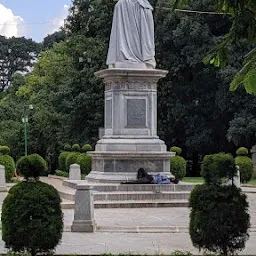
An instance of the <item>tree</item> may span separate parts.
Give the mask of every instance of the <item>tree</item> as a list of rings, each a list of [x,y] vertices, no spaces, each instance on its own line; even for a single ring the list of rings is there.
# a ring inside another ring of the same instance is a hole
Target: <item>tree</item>
[[[38,53],[40,49],[40,44],[35,42],[30,39],[21,38],[17,38],[13,37],[8,39],[3,36],[0,36],[0,91],[6,90],[10,85],[12,77],[15,73],[19,72],[23,73],[25,72],[29,72],[30,68],[32,67],[33,63],[36,59]]]

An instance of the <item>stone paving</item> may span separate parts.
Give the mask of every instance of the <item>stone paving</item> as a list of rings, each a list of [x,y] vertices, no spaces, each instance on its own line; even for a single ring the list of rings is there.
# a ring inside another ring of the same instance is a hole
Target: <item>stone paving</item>
[[[158,227],[162,228],[170,226],[184,227],[188,227],[189,221],[189,208],[141,208],[139,209],[95,209],[95,219],[98,226],[107,228],[116,228],[119,232],[104,232],[104,231],[93,233],[78,233],[64,232],[61,244],[57,246],[56,253],[61,254],[77,254],[96,255],[105,253],[122,254],[128,253],[145,255],[144,254],[154,255],[169,254],[176,250],[189,251],[196,255],[200,254],[197,249],[193,247],[188,232],[173,233],[167,232],[141,233],[136,233],[122,232],[122,228],[127,227]],[[248,189],[247,190],[248,201],[250,205],[251,225],[256,227],[256,193],[256,189]],[[246,249],[240,253],[246,255],[256,255],[256,232],[250,232],[250,238],[246,245]],[[68,231],[73,219],[73,210],[64,210],[64,220],[66,229]],[[5,253],[4,242],[0,239],[0,253]],[[0,193],[0,205],[7,194],[5,193]]]

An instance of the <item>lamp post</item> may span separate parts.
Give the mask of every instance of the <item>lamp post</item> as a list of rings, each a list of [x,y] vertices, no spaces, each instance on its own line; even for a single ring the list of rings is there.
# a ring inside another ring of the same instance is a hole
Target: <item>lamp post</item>
[[[24,134],[25,150],[25,156],[27,156],[28,152],[28,115],[26,109],[27,111],[27,107],[31,110],[33,110],[33,105],[25,105],[24,103],[23,108],[23,114],[22,121],[24,124]]]

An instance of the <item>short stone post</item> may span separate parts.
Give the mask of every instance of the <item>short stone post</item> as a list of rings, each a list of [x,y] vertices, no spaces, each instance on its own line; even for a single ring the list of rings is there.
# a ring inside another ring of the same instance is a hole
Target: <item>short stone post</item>
[[[72,232],[94,232],[96,228],[96,226],[94,218],[94,212],[93,195],[92,191],[93,187],[89,185],[77,185],[77,189],[75,197],[75,201],[74,220],[71,229]]]
[[[236,168],[237,172],[235,177],[234,175],[233,181],[234,185],[239,188],[241,187],[240,176],[240,172],[239,167],[240,166],[236,165]]]
[[[79,165],[77,164],[72,164],[71,166],[70,164],[69,176],[69,180],[81,180],[81,170]]]
[[[0,191],[2,192],[7,191],[6,184],[5,169],[5,167],[1,165],[0,166]]]

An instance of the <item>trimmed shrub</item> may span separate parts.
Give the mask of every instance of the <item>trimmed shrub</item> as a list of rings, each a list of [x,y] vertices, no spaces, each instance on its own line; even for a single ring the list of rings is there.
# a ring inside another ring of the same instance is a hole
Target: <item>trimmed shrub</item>
[[[79,157],[80,153],[76,152],[70,152],[67,157],[66,160],[66,168],[69,170],[70,165],[77,163],[77,158]]]
[[[60,170],[64,171],[68,171],[68,169],[66,165],[66,159],[68,155],[70,152],[64,152],[60,153],[60,154],[58,158],[58,166]]]
[[[55,172],[56,176],[67,177],[69,177],[69,173],[61,170],[56,170]]]
[[[84,153],[86,153],[88,151],[92,151],[93,149],[91,145],[89,144],[85,144],[84,146],[83,144],[82,151]]]
[[[10,153],[10,148],[7,146],[0,146],[0,154],[7,155]]]
[[[64,147],[64,151],[70,152],[71,150],[71,145],[69,144],[65,144]]]
[[[239,147],[241,148],[237,149],[236,154],[238,156],[247,156],[248,154],[248,149],[244,147]]]
[[[5,174],[6,180],[8,183],[12,177],[15,171],[15,163],[12,157],[8,155],[0,155],[0,165],[4,166],[5,168]]]
[[[199,185],[195,187],[191,194],[189,203],[191,208],[189,230],[191,239],[194,246],[200,249],[206,250],[223,255],[233,255],[234,251],[239,251],[245,247],[245,243],[248,238],[248,231],[250,219],[248,212],[248,204],[246,200],[246,195],[244,195],[240,189],[234,186],[227,186],[209,185],[203,184],[205,185]]]
[[[84,153],[82,155],[81,153],[77,159],[77,164],[79,164],[81,169],[81,173],[87,175],[89,174],[91,170],[92,160],[91,156],[88,155]]]
[[[176,153],[176,157],[177,156],[181,155],[182,151],[182,149],[178,147],[174,146],[170,148],[171,153],[172,152],[175,152]]]
[[[33,155],[25,156],[21,157],[17,162],[17,169],[24,177],[27,181],[29,178],[33,178],[37,179],[40,175],[47,175],[47,164],[45,160],[39,155],[37,154],[31,154]]]
[[[253,163],[252,161],[249,157],[245,156],[244,156],[240,155],[242,156],[238,156],[235,158],[235,162],[239,167],[240,175],[240,179],[242,183],[247,183],[252,178],[253,170]]]
[[[219,153],[218,154],[208,155],[205,156],[203,160],[202,167],[201,174],[205,181],[207,185],[214,184],[221,184],[224,177],[230,179],[234,177],[236,172],[235,161],[231,154]]]
[[[5,242],[5,246],[12,251],[17,252],[28,252],[35,256],[38,253],[50,254],[58,244],[62,236],[63,228],[63,215],[61,209],[61,200],[57,190],[50,185],[40,182],[21,182],[10,189],[8,194],[3,203],[1,219],[2,223],[2,238]]]
[[[170,172],[174,175],[177,180],[181,180],[186,174],[186,162],[184,158],[180,156],[174,156],[170,158]]]
[[[81,152],[81,148],[79,144],[74,144],[72,147],[71,151],[74,152]]]

